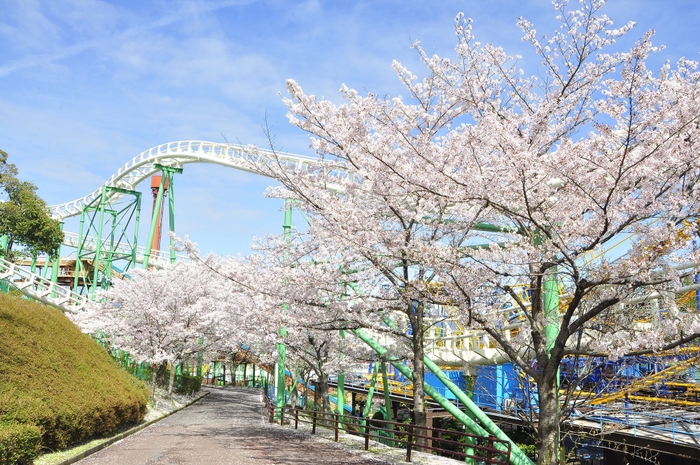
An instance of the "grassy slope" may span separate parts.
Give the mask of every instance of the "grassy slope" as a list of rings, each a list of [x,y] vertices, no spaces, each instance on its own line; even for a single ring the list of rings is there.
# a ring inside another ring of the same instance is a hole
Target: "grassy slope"
[[[103,436],[125,424],[139,422],[145,413],[148,394],[147,388],[119,367],[101,346],[82,333],[58,310],[10,295],[0,293],[0,423],[16,422],[38,424],[43,430],[42,444],[46,449],[53,450],[93,437]]]

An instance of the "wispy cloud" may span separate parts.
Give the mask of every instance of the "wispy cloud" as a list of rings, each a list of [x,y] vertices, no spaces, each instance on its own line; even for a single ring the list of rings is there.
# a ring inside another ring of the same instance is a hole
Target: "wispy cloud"
[[[13,61],[0,65],[0,77],[4,77],[23,69],[48,65],[80,54],[86,51],[104,47],[111,43],[124,41],[138,36],[149,31],[166,27],[179,22],[189,19],[193,16],[204,14],[230,7],[250,4],[254,0],[226,0],[217,2],[207,2],[187,3],[174,12],[148,22],[129,27],[121,31],[115,32],[106,36],[99,36],[70,45],[61,47],[57,50],[46,53],[29,55]],[[26,14],[38,18],[33,22],[40,23],[36,27],[45,32],[54,27],[47,18],[36,9],[30,9]],[[22,30],[16,30],[15,34],[21,34]],[[7,26],[4,32],[8,33]]]

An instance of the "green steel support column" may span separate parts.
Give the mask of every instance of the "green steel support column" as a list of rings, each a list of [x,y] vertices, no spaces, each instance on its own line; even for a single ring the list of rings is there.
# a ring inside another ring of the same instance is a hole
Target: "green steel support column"
[[[131,257],[129,261],[130,262],[129,267],[133,269],[136,267],[137,249],[140,220],[141,194],[142,193],[138,192],[137,199],[137,203],[135,215],[134,232],[133,240],[132,244]]]
[[[173,175],[182,173],[184,169],[175,167],[162,165],[155,163],[154,167],[161,170],[162,175],[160,185],[155,204],[144,257],[143,264],[144,269],[148,268],[148,263],[152,249],[152,244],[159,216],[161,210],[163,197],[165,193],[165,186],[167,185],[169,190],[171,190],[169,204],[170,208],[169,215],[171,231],[174,231],[174,199],[172,194],[173,182]],[[175,253],[172,247],[174,243],[173,239],[170,239],[171,249],[171,262],[174,262]]]
[[[391,422],[393,421],[393,414],[390,395],[391,395],[388,382],[386,366],[386,361],[382,360],[381,363],[381,369],[384,395],[386,416],[385,420]],[[393,433],[389,433],[388,435],[390,439],[393,439],[394,437]],[[390,441],[389,446],[393,448],[393,441]]]
[[[375,361],[372,375],[366,401],[365,407],[362,414],[363,419],[368,417],[371,411],[371,406],[374,392],[375,388],[378,369],[377,362]]]
[[[175,370],[175,384],[177,387],[177,378],[178,376],[182,377],[182,364],[181,362],[175,365],[173,363],[170,368]]]
[[[99,211],[99,217],[98,230],[95,247],[95,258],[93,264],[94,271],[93,272],[93,278],[91,296],[95,296],[96,288],[98,283],[99,265],[100,258],[102,251],[102,237],[106,198],[106,187],[103,185],[101,196]]]
[[[344,415],[345,398],[344,387],[344,373],[342,372],[338,374],[337,393],[337,410],[340,415]]]
[[[278,355],[276,379],[276,401],[277,411],[280,413],[285,404],[284,391],[286,352],[286,345],[283,343],[276,344]],[[292,215],[292,204],[289,200],[285,202],[283,229],[284,237],[286,241],[291,241]],[[279,335],[283,338],[287,336],[287,330],[282,326],[279,331]]]
[[[48,263],[49,261],[47,257],[46,265],[41,272],[41,274],[44,279],[48,279]],[[54,261],[55,260],[51,260],[52,266]]]
[[[81,215],[80,225],[79,228],[78,243],[76,255],[75,274],[74,279],[73,292],[78,293],[78,287],[80,272],[82,268],[81,256],[82,254],[83,237],[84,229],[85,216],[86,212],[84,206]]]
[[[76,271],[72,288],[77,292],[80,279],[84,279],[84,289],[89,285],[94,294],[98,283],[97,276],[102,273],[103,279],[101,285],[106,287],[110,283],[113,272],[112,264],[117,260],[128,260],[127,270],[135,261],[136,242],[131,243],[127,253],[120,251],[120,245],[123,239],[129,242],[126,231],[135,213],[137,218],[140,211],[140,193],[115,187],[104,186],[100,195],[87,205],[82,207],[79,237],[76,260]],[[119,201],[120,206],[127,203],[127,207],[116,206],[112,209],[112,200],[115,195],[119,197],[128,195],[135,197],[132,202]],[[88,276],[84,266],[84,262],[91,262],[94,269]],[[57,281],[60,260],[56,260],[53,273]],[[138,220],[133,233],[135,239],[138,238]],[[109,224],[104,223],[109,217]],[[60,249],[56,254],[60,255]]]
[[[546,320],[545,323],[544,333],[548,352],[551,356],[551,351],[558,336],[559,302],[559,294],[557,274],[557,267],[552,267],[547,271],[543,281],[543,308]],[[557,377],[556,381],[557,393],[559,389],[559,370],[557,367]],[[557,417],[561,416],[559,409],[559,402],[557,402]],[[560,446],[559,457],[561,458],[563,454],[562,448]],[[561,437],[558,442],[561,444]]]
[[[474,434],[485,437],[491,435],[503,441],[511,442],[511,451],[510,464],[515,465],[532,465],[533,463],[501,429],[462,392],[463,397],[466,401],[465,406],[475,419],[461,411],[428,383],[424,383],[424,391],[463,424]],[[388,355],[388,351],[362,330],[353,330],[353,333],[381,356],[385,358],[397,369],[408,378],[413,381],[413,372],[397,358]],[[497,443],[496,448],[503,451],[502,446]],[[426,356],[424,360],[429,360]],[[442,371],[435,365],[440,372]],[[481,424],[477,423],[476,418]]]
[[[550,352],[558,335],[558,321],[559,317],[558,308],[559,304],[558,297],[558,290],[557,267],[555,266],[548,269],[543,277],[542,290],[542,299],[543,309],[545,316],[545,324],[544,333],[548,351]],[[543,245],[543,240],[541,235],[538,231],[534,238],[534,245],[539,246]]]
[[[197,359],[196,376],[198,377],[202,377],[202,372],[203,354],[201,350],[197,352]],[[203,337],[200,336],[199,341],[199,346],[203,345]]]
[[[165,176],[161,176],[160,188],[157,195],[148,236],[143,261],[143,268],[148,270],[148,264],[152,248],[152,244],[154,237],[164,193],[164,188],[167,177]]]
[[[60,264],[60,244],[58,248],[54,254],[51,258],[52,268],[51,281],[55,286],[57,282]],[[44,269],[44,277],[45,279],[48,272],[49,255],[46,258]],[[60,222],[59,225],[61,231],[63,231],[64,222]],[[51,292],[51,298],[55,297],[55,291]]]
[[[60,247],[55,251],[55,255],[52,258],[52,268],[51,283],[57,283],[59,270],[60,266]],[[64,223],[60,221],[59,226],[60,230],[63,231]],[[47,258],[47,266],[48,264],[48,256]]]
[[[547,347],[550,352],[554,345],[555,341],[558,336],[558,329],[559,307],[557,271],[557,267],[552,267],[547,272],[543,284],[543,303],[546,320],[544,332],[545,332]]]
[[[30,269],[31,273],[36,273],[37,260],[38,256],[36,253],[33,253],[32,256],[32,263]],[[47,256],[45,266],[48,264],[48,258]]]
[[[169,170],[168,172],[169,200],[169,233],[175,233],[175,208],[174,193],[173,172]],[[173,264],[176,262],[175,244],[172,234],[169,234],[170,254],[170,263]]]
[[[277,343],[278,356],[278,360],[276,364],[275,382],[276,406],[280,409],[284,407],[285,403],[284,395],[285,391],[284,385],[285,379],[286,346],[284,343]],[[282,337],[286,337],[286,329],[280,328],[280,334]]]
[[[448,389],[451,392],[456,396],[459,401],[466,405],[472,404],[475,408],[479,408],[473,402],[472,398],[463,391],[454,383],[451,380],[442,370],[439,366],[426,356],[424,356],[424,364]],[[467,407],[465,414],[474,421],[478,418],[469,407]],[[474,449],[467,449],[466,454],[474,455]],[[466,443],[469,444],[473,444],[473,438],[467,438]],[[474,459],[467,459],[466,463],[474,463]],[[473,395],[473,388],[472,386],[471,394]]]
[[[344,389],[344,372],[340,372],[338,376],[337,391],[337,407],[339,415],[344,415],[345,398]],[[340,329],[340,338],[343,339],[345,338],[345,331]],[[341,355],[342,358],[342,352]]]
[[[110,214],[112,215],[111,228],[109,235],[109,248],[104,261],[103,261],[101,256],[99,258],[103,263],[102,267],[103,281],[101,285],[103,290],[109,289],[111,281],[113,265],[115,245],[115,233],[117,226],[117,213],[111,209]]]
[[[5,258],[7,250],[8,242],[8,237],[5,233],[5,235],[0,236],[0,258]],[[0,283],[0,292],[9,292],[9,286],[5,280],[1,280]]]

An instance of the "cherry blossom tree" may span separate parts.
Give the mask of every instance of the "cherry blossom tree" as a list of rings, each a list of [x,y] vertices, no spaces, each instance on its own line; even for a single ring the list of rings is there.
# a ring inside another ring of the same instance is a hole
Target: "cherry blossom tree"
[[[494,45],[478,43],[472,35],[470,20],[456,16],[456,58],[429,56],[418,43],[414,45],[428,71],[422,80],[396,62],[394,67],[410,98],[362,95],[344,86],[340,90],[347,103],[338,105],[305,93],[295,81],[288,81],[290,121],[310,134],[312,147],[327,163],[310,171],[266,163],[258,168],[281,181],[284,187],[271,190],[271,195],[294,199],[310,219],[310,228],[322,241],[333,242],[362,273],[375,272],[373,295],[389,310],[403,310],[416,334],[422,327],[422,305],[439,297],[428,291],[432,282],[444,283],[443,303],[456,307],[465,326],[483,331],[538,385],[539,464],[557,464],[561,418],[557,371],[564,355],[600,353],[614,357],[634,352],[669,349],[699,336],[700,319],[673,308],[673,295],[686,271],[680,264],[699,260],[689,243],[699,212],[697,143],[700,132],[700,78],[696,63],[682,58],[674,67],[667,63],[654,72],[648,68],[649,57],[658,50],[652,43],[653,30],[646,33],[627,51],[616,50],[616,40],[631,31],[633,22],[616,29],[602,12],[603,0],[584,0],[576,11],[565,0],[554,3],[562,27],[550,37],[542,36],[523,18],[518,23],[541,65],[530,78],[518,68],[518,60]],[[422,344],[419,335],[412,343],[417,386],[422,385]],[[618,252],[607,250],[626,233],[633,235]],[[662,318],[655,303],[660,300],[669,313]],[[421,407],[415,404],[417,421],[421,421]],[[417,387],[413,398],[422,399],[421,387]],[[379,310],[365,301],[369,313]],[[353,176],[339,177],[337,173],[350,171]]]
[[[393,332],[401,346],[394,355],[409,358],[413,371],[413,415],[417,424],[424,425],[426,421],[424,378],[425,335],[431,330],[431,324],[424,318],[439,276],[431,264],[420,259],[421,251],[428,250],[445,241],[460,245],[461,241],[443,221],[448,218],[449,200],[436,198],[416,189],[410,190],[390,177],[371,172],[360,166],[349,166],[326,156],[345,158],[341,151],[329,152],[317,145],[317,153],[327,161],[321,170],[291,172],[282,164],[259,163],[257,170],[280,180],[283,186],[269,189],[270,196],[292,199],[295,209],[304,214],[308,222],[306,247],[313,250],[312,258],[303,262],[295,260],[288,282],[295,284],[287,298],[294,302],[304,302],[304,297],[298,290],[308,289],[304,282],[320,282],[329,295],[322,301],[340,303],[343,313],[338,318],[344,328],[370,327],[376,331]],[[336,179],[336,167],[345,173],[351,168],[355,178]],[[319,110],[326,116],[332,107],[330,103],[321,100]],[[338,297],[347,294],[353,295],[350,306]],[[293,120],[309,131],[301,120]],[[290,91],[297,85],[290,82]]]
[[[257,241],[253,246],[256,253],[246,257],[200,257],[195,245],[187,241],[181,241],[191,257],[228,282],[228,296],[221,297],[230,303],[235,300],[237,331],[245,336],[241,340],[250,350],[272,364],[276,358],[276,347],[280,342],[286,346],[289,367],[295,366],[300,369],[290,369],[292,379],[297,379],[301,367],[308,367],[315,375],[324,411],[330,411],[328,378],[356,365],[359,360],[369,360],[369,348],[353,338],[341,338],[338,330],[355,328],[361,325],[347,312],[351,303],[343,298],[349,280],[342,271],[342,263],[336,260],[348,258],[328,250],[316,241],[302,239],[308,235],[295,233],[293,240],[281,235]],[[279,328],[284,328],[284,334],[280,333]]]
[[[86,311],[75,316],[74,320],[83,331],[97,335],[111,346],[129,353],[138,362],[147,362],[154,365],[169,362],[172,367],[168,391],[172,392],[176,365],[188,357],[197,353],[215,350],[225,335],[227,311],[223,308],[217,285],[217,276],[198,264],[190,263],[180,263],[162,269],[132,270],[132,280],[117,280],[110,289],[100,295],[99,301],[90,303]],[[156,370],[153,370],[152,388],[155,389]]]

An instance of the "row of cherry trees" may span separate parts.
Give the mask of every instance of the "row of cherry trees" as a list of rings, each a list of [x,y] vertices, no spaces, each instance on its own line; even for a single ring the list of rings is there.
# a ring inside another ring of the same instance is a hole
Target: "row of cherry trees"
[[[221,282],[202,272],[202,266],[182,263],[172,267],[159,270],[133,270],[130,280],[116,280],[113,286],[85,311],[75,316],[74,320],[84,331],[96,335],[111,347],[127,352],[136,362],[157,365],[168,362],[174,365],[200,352],[216,346],[234,343],[231,339],[237,334],[226,331],[232,322],[217,299],[217,284]],[[174,368],[171,372],[169,391],[172,393]],[[155,389],[156,370],[153,370],[153,389]]]
[[[86,310],[71,317],[83,331],[93,334],[112,348],[127,352],[135,362],[156,365],[167,363],[173,366],[191,359],[217,360],[232,357],[244,347],[262,364],[273,365],[277,358],[276,345],[279,341],[278,329],[286,327],[285,343],[290,357],[290,367],[299,366],[293,373],[310,369],[319,380],[321,396],[326,410],[330,408],[328,401],[328,377],[368,357],[368,349],[339,338],[337,331],[332,334],[322,325],[307,325],[307,309],[302,305],[286,305],[286,310],[281,314],[283,293],[269,289],[262,294],[257,286],[260,279],[274,285],[277,280],[272,276],[267,280],[263,254],[249,257],[223,260],[212,256],[203,261],[180,263],[160,269],[134,269],[129,280],[116,280],[108,291],[101,293],[96,301],[89,304]],[[169,392],[173,390],[175,369],[170,371]],[[152,389],[156,387],[157,370],[153,370]],[[192,244],[188,244],[193,255],[197,255]]]

